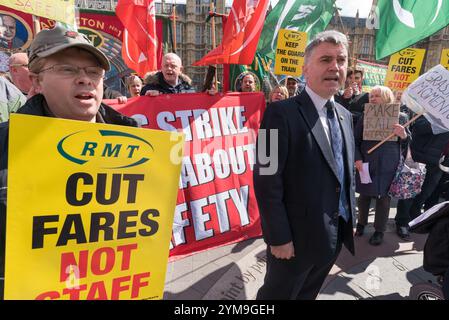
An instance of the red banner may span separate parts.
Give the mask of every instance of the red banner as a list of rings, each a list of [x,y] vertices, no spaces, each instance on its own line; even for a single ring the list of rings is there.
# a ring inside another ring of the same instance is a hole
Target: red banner
[[[265,100],[262,93],[233,93],[211,96],[201,93],[194,94],[173,94],[154,97],[145,96],[130,99],[126,105],[110,104],[119,111],[138,120],[143,127],[171,131],[181,130],[185,133],[186,139],[185,151],[182,160],[182,167],[177,204],[175,212],[170,257],[177,258],[218,246],[237,242],[261,235],[261,231],[258,208],[253,189],[253,168],[255,160],[255,143],[259,126],[265,107]]]
[[[134,70],[143,78],[148,71],[157,71],[157,53],[161,43],[158,39],[156,32],[155,2],[152,0],[119,0],[115,10],[116,15],[122,23],[124,27],[124,31],[122,51],[122,58],[129,67]]]
[[[257,46],[264,22],[269,0],[235,0],[233,4],[224,29],[222,43],[197,62],[193,63],[194,66],[217,64],[240,64],[244,65],[251,64],[254,58]]]

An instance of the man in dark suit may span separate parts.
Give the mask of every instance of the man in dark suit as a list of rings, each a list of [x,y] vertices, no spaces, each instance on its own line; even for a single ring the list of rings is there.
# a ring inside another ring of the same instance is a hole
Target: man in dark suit
[[[315,299],[325,279],[338,256],[343,243],[354,255],[353,226],[355,218],[354,163],[354,143],[351,113],[333,101],[333,96],[345,82],[347,68],[348,46],[346,36],[336,31],[326,31],[319,34],[306,48],[303,72],[306,79],[306,87],[298,96],[270,104],[265,112],[259,134],[257,146],[257,160],[254,173],[254,186],[260,213],[264,239],[267,244],[267,270],[264,282],[257,295],[257,299]],[[267,158],[265,149],[270,154]]]

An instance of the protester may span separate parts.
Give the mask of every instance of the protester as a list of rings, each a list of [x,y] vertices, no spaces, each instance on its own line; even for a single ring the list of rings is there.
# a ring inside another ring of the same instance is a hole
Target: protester
[[[280,101],[288,98],[289,97],[289,93],[287,88],[284,86],[280,85],[276,85],[273,89],[270,94],[269,101],[270,102]]]
[[[133,119],[124,116],[102,102],[103,90],[103,75],[111,68],[108,60],[104,54],[90,43],[86,36],[76,32],[67,30],[57,25],[54,29],[41,31],[35,37],[30,46],[29,66],[31,74],[33,86],[36,90],[37,94],[27,101],[25,105],[19,109],[18,113],[38,116],[62,118],[90,122],[97,122],[129,126],[137,126],[137,122]],[[0,280],[0,297],[3,294],[5,235],[7,180],[8,138],[9,122],[0,124]],[[52,134],[44,130],[40,130],[40,134]]]
[[[7,80],[12,84],[12,80],[10,76],[9,72],[1,72],[0,70],[0,77],[1,77]]]
[[[437,187],[444,172],[439,167],[439,161],[445,147],[449,142],[449,132],[445,132],[437,134],[433,133],[431,123],[427,120],[425,116],[420,116],[415,122],[413,126],[412,133],[411,149],[412,157],[414,161],[426,164],[426,175],[420,193],[412,201],[409,213],[409,217],[413,219],[420,215],[425,202],[432,194]]]
[[[29,76],[28,61],[28,57],[26,53],[22,52],[17,52],[19,53],[12,54],[9,60],[9,70],[12,80],[13,84],[26,96],[27,96],[32,87],[32,84]]]
[[[244,75],[241,81],[241,86],[239,92],[255,92],[256,90],[256,82],[254,76],[250,73],[246,73],[248,74]]]
[[[336,31],[326,31],[318,34],[306,47],[303,71],[306,79],[306,88],[296,98],[271,103],[265,113],[261,124],[257,146],[257,158],[254,174],[254,186],[259,209],[264,240],[267,244],[267,267],[263,286],[258,290],[257,299],[315,299],[325,279],[338,256],[343,243],[354,255],[353,230],[353,221],[355,221],[355,196],[353,188],[353,155],[354,145],[351,114],[340,105],[333,102],[333,97],[345,80],[348,55],[348,44],[346,36]],[[275,150],[269,156],[270,161],[266,162],[265,155],[258,155],[261,150]],[[276,141],[270,141],[271,129],[275,133]]]
[[[137,76],[136,75],[132,75],[128,77],[127,77],[125,81],[126,87],[130,95],[130,97],[133,97],[140,96],[140,93],[142,89],[143,83],[141,79]]]
[[[353,115],[360,117],[364,111],[364,106],[369,100],[369,92],[363,92],[362,88],[363,80],[363,70],[355,69],[352,74],[349,75],[350,79],[349,83],[353,89],[353,96],[350,102],[349,109]]]
[[[400,160],[401,142],[405,144],[408,138],[408,134],[405,128],[401,125],[408,121],[408,116],[400,112],[399,117],[399,123],[394,124],[394,134],[401,139],[397,141],[387,141],[368,155],[368,151],[380,141],[375,141],[363,140],[364,122],[364,115],[359,119],[355,131],[355,165],[357,169],[356,186],[356,191],[360,194],[358,200],[358,221],[355,236],[362,236],[364,233],[364,229],[368,222],[368,215],[371,201],[373,197],[376,201],[374,227],[375,231],[369,240],[370,245],[381,245],[388,220],[391,199],[388,192]],[[376,105],[394,103],[394,97],[392,92],[388,87],[382,86],[374,86],[369,94],[369,102]],[[370,177],[373,182],[361,184],[360,176],[363,170],[363,163],[368,163]]]
[[[127,97],[125,96],[120,92],[109,87],[105,84],[103,84],[103,99],[117,99],[119,104],[123,104],[127,102]]]
[[[297,96],[295,95],[299,94],[299,86],[300,82],[298,78],[291,76],[287,76],[285,80],[285,85],[288,89],[289,97]]]
[[[413,202],[413,197],[408,199],[399,199],[396,206],[396,214],[394,219],[396,228],[396,233],[401,239],[406,241],[410,239],[410,234],[408,224],[410,221],[410,213],[409,213],[411,205]],[[400,103],[400,111],[404,113],[411,119],[415,116],[415,113],[402,102],[402,91],[398,90],[394,92],[395,99],[395,103]],[[403,156],[405,160],[407,156],[408,148],[404,148],[404,150],[401,150]],[[412,122],[408,128],[413,131],[414,122]]]
[[[350,78],[353,74],[353,70],[352,69],[348,69],[346,77],[346,80],[344,89],[340,90],[339,91],[335,96],[335,100],[349,110],[350,108],[350,102],[353,97],[354,99],[354,91],[353,86],[350,85]]]
[[[369,100],[369,94],[366,92],[362,92],[363,74],[363,70],[355,69],[356,70],[349,69],[347,75],[347,80],[345,90],[336,95],[335,99],[352,113],[353,119],[354,128],[362,115],[364,111],[364,106]]]
[[[4,51],[3,52],[0,48],[0,76],[2,76],[6,73],[9,72],[9,61],[10,55]]]
[[[432,193],[427,198],[424,202],[424,212],[442,201],[449,201],[449,160],[447,153],[449,150],[449,143],[443,149],[441,162],[438,166],[441,170],[441,177],[437,182]],[[410,211],[414,201],[414,197],[409,199],[399,200],[397,206],[397,213],[395,218],[397,235],[402,239],[407,240],[410,238],[410,233],[408,224],[411,220]],[[412,127],[412,139],[414,134],[418,141],[418,147],[414,141],[413,147],[415,156],[422,160],[423,160],[422,152],[423,148],[422,142],[428,141],[427,142],[429,149],[428,153],[433,154],[434,160],[430,162],[435,161],[439,153],[432,150],[435,145],[433,139],[423,140],[417,137],[417,132]],[[429,190],[438,178],[440,171],[434,170],[432,165],[429,165],[430,170],[425,187],[424,192],[429,194]],[[418,117],[418,126],[425,126]],[[422,155],[416,155],[416,148],[421,151],[417,151]],[[436,140],[443,138],[445,136],[439,136]],[[449,139],[447,133],[445,139]],[[426,162],[430,161],[427,158]]]
[[[362,93],[363,74],[363,70],[359,69],[355,69],[353,70],[349,70],[348,73],[347,78],[347,82],[348,86],[352,88],[354,97],[355,96],[357,96]]]
[[[435,205],[443,201],[448,201],[449,181],[449,158],[446,154],[443,160],[439,167],[443,170],[444,169],[442,176],[439,181],[436,188],[424,203],[424,211],[425,211],[431,208]]]
[[[139,94],[143,96],[145,95],[156,96],[162,94],[191,93],[196,91],[191,85],[192,81],[188,76],[182,73],[183,70],[182,61],[180,57],[174,53],[167,53],[162,60],[161,71],[155,73],[151,73],[145,80],[145,85]]]
[[[402,104],[401,100],[402,96],[402,91],[396,90],[394,92],[395,103],[397,103]]]
[[[22,94],[18,88],[16,87],[4,77],[0,77],[0,123],[7,121],[9,118],[10,113],[17,111],[26,101],[26,97]]]

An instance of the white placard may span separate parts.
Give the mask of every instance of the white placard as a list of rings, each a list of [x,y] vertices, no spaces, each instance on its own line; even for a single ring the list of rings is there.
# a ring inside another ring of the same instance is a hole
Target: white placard
[[[449,71],[445,69],[442,65],[437,65],[421,76],[408,87],[404,94],[409,98],[422,107],[435,118],[445,127],[449,130]]]

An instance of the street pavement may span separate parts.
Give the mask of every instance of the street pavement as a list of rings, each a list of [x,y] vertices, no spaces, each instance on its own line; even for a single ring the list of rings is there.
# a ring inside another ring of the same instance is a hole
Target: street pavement
[[[377,247],[369,245],[368,240],[374,230],[372,224],[375,215],[372,208],[370,212],[369,223],[363,236],[355,238],[356,253],[354,257],[344,248],[321,289],[318,300],[356,300],[361,299],[404,300],[409,298],[409,290],[412,285],[429,281],[434,282],[436,278],[422,269],[423,255],[423,249],[426,239],[425,235],[412,234],[410,241],[405,241],[396,236],[394,218],[396,211],[395,207],[390,210],[389,220],[383,243]],[[195,254],[168,264],[164,293],[164,300],[254,300],[258,289],[262,285],[265,272],[266,257],[265,252],[266,246],[261,238],[246,240],[235,244],[219,247]]]

